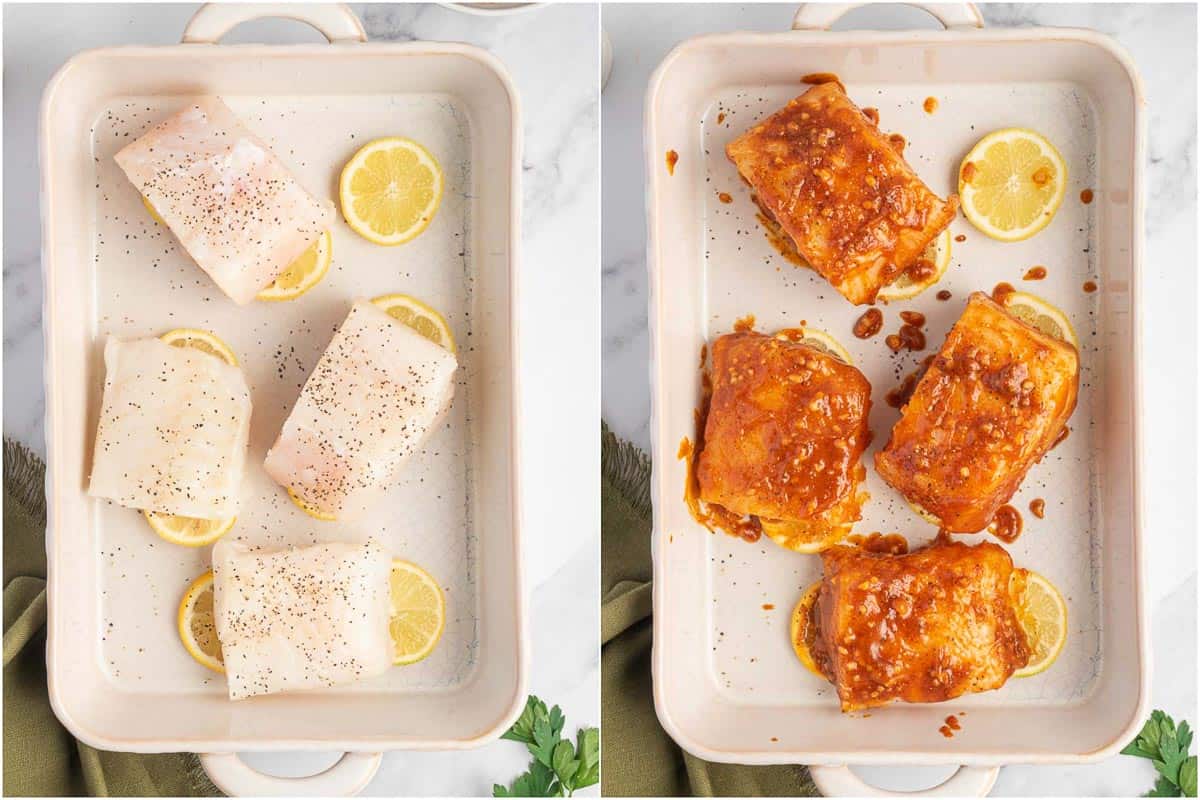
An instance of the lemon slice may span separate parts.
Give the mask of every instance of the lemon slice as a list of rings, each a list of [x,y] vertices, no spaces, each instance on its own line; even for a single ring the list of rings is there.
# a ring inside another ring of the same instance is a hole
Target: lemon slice
[[[442,589],[430,574],[415,564],[399,559],[393,559],[390,577],[391,601],[390,633],[394,650],[393,663],[397,665],[411,664],[426,658],[438,643],[445,627],[445,603]]]
[[[1027,677],[1039,674],[1049,668],[1063,650],[1067,636],[1068,613],[1065,600],[1059,592],[1046,578],[1035,572],[1024,570],[1016,570],[1013,577],[1023,574],[1024,586],[1019,597],[1015,598],[1018,621],[1025,633],[1030,652],[1030,659],[1026,666],[1014,672],[1014,677]]]
[[[430,306],[410,296],[403,294],[391,294],[374,298],[371,302],[394,318],[413,329],[418,333],[452,352],[456,353],[456,344],[449,327],[442,315]]]
[[[790,629],[790,638],[795,654],[804,666],[820,678],[826,678],[817,666],[811,654],[811,647],[816,637],[816,629],[812,622],[811,614],[816,602],[821,583],[817,582],[806,589],[794,608],[791,616]]]
[[[852,524],[832,525],[823,522],[808,520],[775,520],[767,518],[758,518],[763,534],[780,546],[790,551],[805,554],[815,554],[827,549],[842,539],[850,532]]]
[[[154,532],[166,541],[184,546],[195,547],[213,543],[227,533],[234,525],[236,518],[221,520],[200,519],[143,510],[144,515]],[[210,332],[198,329],[181,328],[164,333],[159,339],[174,346],[194,348],[218,357],[230,365],[237,366],[239,361],[226,343]],[[144,204],[153,211],[147,200],[143,197]]]
[[[166,227],[168,227],[157,211],[147,198],[143,195],[140,195],[142,203],[147,210],[154,221]]]
[[[372,243],[391,246],[401,244],[416,237],[429,225],[439,206],[443,190],[443,174],[434,156],[417,142],[401,137],[390,137],[375,140],[362,147],[343,168],[339,183],[341,210],[349,226]]]
[[[213,520],[193,518],[148,511],[142,512],[153,530],[163,539],[174,544],[191,547],[196,547],[211,544],[219,539],[234,527],[236,517],[223,520]]]
[[[239,362],[231,348],[215,334],[205,330],[188,328],[181,328],[169,331],[160,336],[160,340],[177,347],[190,347],[218,357],[230,365],[239,366]]]
[[[881,289],[877,296],[881,301],[888,302],[913,298],[941,280],[950,264],[951,256],[951,236],[948,228],[930,243],[920,257],[934,263],[934,273],[926,278],[916,281],[906,272],[891,284]]]
[[[188,653],[200,664],[216,672],[225,673],[221,646],[216,634],[214,610],[213,573],[210,569],[194,581],[188,589],[180,603],[177,618],[177,627],[180,638]]]
[[[918,504],[910,501],[906,501],[911,510],[925,521],[940,528],[941,526],[941,520],[931,512]]]
[[[848,365],[854,364],[851,356],[837,340],[825,331],[813,328],[806,327],[801,329],[793,329],[777,333],[775,337],[806,345],[820,351],[834,356]]]
[[[1048,225],[1062,203],[1068,177],[1066,164],[1053,144],[1036,132],[1021,128],[1009,128],[990,133],[978,142],[967,155],[960,167],[958,189],[964,214],[979,230],[992,238],[1004,241],[1017,241],[1027,239]]]
[[[331,264],[332,246],[330,232],[326,230],[303,254],[296,259],[268,286],[256,295],[256,299],[266,301],[285,301],[294,299],[299,297],[315,286],[325,277]]]
[[[1069,320],[1063,311],[1035,295],[1019,291],[1013,291],[1003,295],[1002,304],[1010,315],[1048,335],[1069,343],[1078,350],[1079,344],[1076,334]]]
[[[311,507],[289,487],[287,491],[289,497],[296,506],[307,515],[316,519],[324,521],[333,521],[336,519],[334,515],[323,512]]]

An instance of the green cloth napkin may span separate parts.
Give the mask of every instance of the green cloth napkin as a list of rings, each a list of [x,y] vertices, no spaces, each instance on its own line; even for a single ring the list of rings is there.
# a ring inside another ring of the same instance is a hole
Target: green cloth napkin
[[[99,751],[75,740],[52,713],[47,692],[45,651],[47,610],[46,579],[44,465],[31,451],[15,442],[4,440],[3,554],[4,591],[3,682],[3,788],[5,796],[216,796],[221,794],[205,775],[195,754],[136,754]]]
[[[606,796],[818,796],[806,766],[745,766],[707,762],[683,751],[661,728],[653,704],[651,669],[652,625],[650,459],[630,443],[618,440],[605,426],[602,430],[602,714],[603,748],[602,793]]]

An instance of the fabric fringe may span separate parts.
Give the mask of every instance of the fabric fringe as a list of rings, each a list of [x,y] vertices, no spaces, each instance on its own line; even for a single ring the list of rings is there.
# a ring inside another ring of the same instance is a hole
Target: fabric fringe
[[[45,520],[46,513],[45,490],[45,465],[41,458],[28,447],[6,437],[3,442],[3,463],[5,491],[31,515],[37,519]]]
[[[649,456],[631,442],[620,439],[602,422],[601,434],[602,438],[601,471],[602,477],[610,482],[633,507],[639,513],[649,517],[652,512],[650,494],[651,460]]]

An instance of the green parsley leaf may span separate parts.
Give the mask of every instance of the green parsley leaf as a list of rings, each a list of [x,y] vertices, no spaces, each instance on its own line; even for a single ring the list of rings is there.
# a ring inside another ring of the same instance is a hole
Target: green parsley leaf
[[[524,743],[529,743],[533,741],[533,727],[535,718],[540,714],[546,714],[545,706],[540,699],[531,694],[519,718],[501,738],[517,741]]]
[[[1150,797],[1179,797],[1179,789],[1170,781],[1167,778],[1160,776],[1157,780],[1154,788],[1143,796]]]
[[[1180,768],[1178,785],[1183,795],[1187,797],[1197,797],[1197,756],[1189,756],[1183,763]]]
[[[575,748],[569,740],[560,740],[555,747],[552,757],[552,763],[553,769],[562,785],[569,791],[573,791],[575,787],[573,780],[580,766],[580,761],[575,758]]]
[[[1196,758],[1187,754],[1193,739],[1193,733],[1187,721],[1181,721],[1177,727],[1172,718],[1161,710],[1154,710],[1136,738],[1123,749],[1122,753],[1150,760],[1159,774],[1154,787],[1146,796],[1159,797],[1196,796]]]
[[[581,763],[573,782],[576,789],[593,785],[599,781],[600,761],[600,738],[599,729],[592,727],[580,729],[577,733],[577,740],[576,753]]]
[[[517,777],[510,787],[493,784],[493,797],[559,797],[572,794],[575,789],[593,785],[599,781],[599,731],[595,728],[583,728],[577,731],[578,747],[562,735],[566,720],[559,706],[547,709],[545,703],[531,694],[521,715],[501,738],[524,743],[533,757],[527,772]]]

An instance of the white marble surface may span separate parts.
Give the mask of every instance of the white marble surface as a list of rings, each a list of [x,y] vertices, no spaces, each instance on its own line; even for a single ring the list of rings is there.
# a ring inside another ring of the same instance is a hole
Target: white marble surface
[[[508,66],[522,94],[525,136],[521,315],[527,342],[522,373],[525,432],[525,558],[532,640],[531,691],[564,708],[569,726],[599,723],[598,572],[598,456],[599,374],[598,363],[598,113],[595,100],[598,55],[597,8],[592,4],[541,8],[503,17],[477,17],[430,4],[354,6],[371,39],[394,41],[415,39],[467,41],[490,50]],[[124,44],[161,45],[176,43],[195,5],[11,5],[4,9],[4,432],[44,454],[37,155],[37,109],[44,84],[65,60],[83,49]],[[529,758],[521,744],[501,741],[474,751],[451,753],[389,753],[366,795],[490,795],[493,782],[508,782],[526,767]],[[322,42],[313,30],[291,21],[258,21],[239,28],[226,42]],[[308,774],[332,762],[333,754],[254,755],[250,763],[280,775]]]
[[[986,4],[982,8],[988,26],[1058,26],[1091,28],[1111,35],[1130,51],[1140,70],[1148,99],[1149,155],[1143,302],[1146,460],[1146,592],[1152,616],[1152,703],[1173,715],[1196,721],[1196,392],[1196,51],[1196,9],[1194,5],[1026,5]],[[603,417],[618,434],[649,447],[649,409],[642,114],[645,88],[649,75],[674,44],[694,35],[739,30],[781,31],[789,27],[795,5],[604,5],[601,22],[613,45],[613,72],[602,97],[603,229],[602,257]],[[1149,763],[1120,755],[1095,765],[1062,767],[1010,766],[1002,770],[994,795],[1136,795],[1151,788],[1154,773]],[[856,11],[837,28],[933,27],[933,20],[916,10],[898,6],[876,6]],[[861,773],[890,788],[914,788],[931,783],[946,770],[909,771],[873,769]]]

